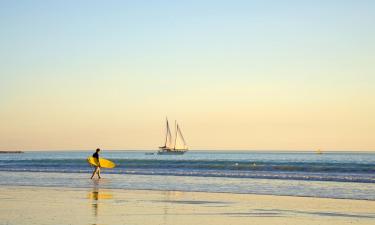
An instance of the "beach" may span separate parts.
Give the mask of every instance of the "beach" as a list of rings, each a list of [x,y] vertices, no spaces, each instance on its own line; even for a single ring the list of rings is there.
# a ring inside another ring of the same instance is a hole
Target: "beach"
[[[102,179],[89,179],[93,169],[85,160],[91,152],[78,151],[70,152],[45,152],[27,152],[23,154],[1,154],[0,159],[0,225],[59,224],[87,224],[106,225],[117,224],[146,225],[150,224],[181,225],[195,224],[193,225],[275,224],[290,225],[375,224],[375,178],[374,173],[375,153],[327,153],[320,155],[314,153],[288,152],[190,152],[183,156],[167,156],[148,155],[141,151],[104,151],[102,156],[115,162],[117,166],[113,169],[102,169]]]
[[[197,224],[213,225],[224,224],[288,224],[293,225],[302,224],[306,225],[313,224],[375,224],[375,201],[302,197],[242,194],[193,192],[105,189],[99,189],[96,184],[101,181],[93,181],[93,188],[38,187],[0,186],[0,225],[11,224],[23,225],[38,224],[94,224],[98,225],[115,224],[131,224],[135,225],[158,224],[169,224],[174,225]]]

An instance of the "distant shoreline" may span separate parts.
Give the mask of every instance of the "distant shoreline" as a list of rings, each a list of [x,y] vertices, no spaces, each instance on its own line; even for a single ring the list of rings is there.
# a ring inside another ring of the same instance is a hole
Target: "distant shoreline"
[[[14,154],[25,153],[22,151],[0,151],[0,155],[2,153],[10,153]]]

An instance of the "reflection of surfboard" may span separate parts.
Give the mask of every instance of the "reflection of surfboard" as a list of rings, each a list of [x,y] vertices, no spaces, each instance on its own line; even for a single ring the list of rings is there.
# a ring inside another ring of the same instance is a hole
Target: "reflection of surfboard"
[[[104,199],[112,199],[113,197],[113,195],[109,193],[103,193],[95,192],[91,192],[90,194],[89,192],[88,198],[91,199],[95,200]]]
[[[117,165],[111,161],[103,158],[99,158],[100,163],[100,167],[105,168],[113,168]],[[98,160],[92,156],[87,158],[88,163],[94,166],[98,166]]]

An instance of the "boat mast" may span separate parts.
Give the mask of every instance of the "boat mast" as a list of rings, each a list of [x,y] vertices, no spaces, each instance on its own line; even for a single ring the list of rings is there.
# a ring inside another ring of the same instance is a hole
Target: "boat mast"
[[[174,150],[176,149],[177,135],[177,131],[178,125],[175,119],[175,137]]]
[[[167,146],[167,142],[168,138],[169,128],[168,120],[166,117],[166,132],[165,145],[163,146]]]
[[[168,129],[167,138],[168,136],[167,141],[168,139],[167,144],[167,146],[169,149],[172,144],[171,141],[172,143],[172,137],[169,125],[169,122],[168,124]]]

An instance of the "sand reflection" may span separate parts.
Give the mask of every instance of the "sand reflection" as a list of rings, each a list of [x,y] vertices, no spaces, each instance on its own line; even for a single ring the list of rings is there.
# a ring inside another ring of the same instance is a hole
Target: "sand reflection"
[[[92,204],[91,202],[94,217],[98,217],[99,211],[100,206],[102,205],[101,202],[103,200],[113,199],[113,194],[107,190],[105,191],[100,191],[100,185],[101,180],[93,180],[93,187],[92,191],[88,193],[88,199],[90,199],[92,200]]]

